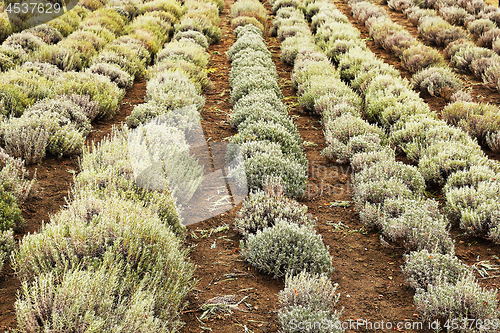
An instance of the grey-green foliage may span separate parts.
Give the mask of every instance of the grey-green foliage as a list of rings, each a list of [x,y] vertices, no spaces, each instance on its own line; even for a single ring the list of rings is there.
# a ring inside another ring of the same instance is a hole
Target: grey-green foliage
[[[131,87],[133,83],[133,77],[123,70],[118,66],[114,64],[104,63],[96,63],[87,70],[91,73],[106,76],[110,79],[111,82],[115,83],[118,87],[123,89],[127,89]]]
[[[323,243],[321,235],[317,234],[308,226],[300,226],[296,224],[285,221],[277,221],[274,226],[257,232],[255,235],[250,235],[246,241],[241,241],[240,245],[243,257],[250,263],[257,268],[275,277],[280,277],[289,274],[296,274],[304,270],[313,273],[330,273],[332,269],[331,257],[327,248]]]
[[[285,288],[279,294],[279,299],[281,308],[277,315],[281,326],[279,332],[343,332],[339,319],[342,312],[334,311],[333,310],[341,294],[335,294],[337,284],[333,285],[327,276],[323,274],[311,274],[306,271],[302,271],[299,275],[287,275],[285,279]]]
[[[406,118],[404,122],[397,123],[393,128],[389,140],[399,149],[404,152],[409,159],[413,161],[419,161],[426,148],[435,143],[441,141],[450,141],[460,142],[468,146],[474,146],[474,141],[463,130],[447,125],[444,121],[437,119],[436,114],[420,114]]]
[[[5,264],[9,258],[11,253],[14,249],[15,245],[13,231],[11,228],[10,230],[0,231],[0,274]]]
[[[277,122],[262,120],[247,125],[244,130],[243,130],[231,139],[235,143],[242,143],[248,141],[259,141],[263,140],[278,143],[281,147],[283,154],[288,156],[292,156],[305,166],[307,162],[300,145],[302,140],[297,131],[290,132],[286,127]]]
[[[86,271],[106,271],[116,269],[117,290],[110,286],[102,291],[116,293],[114,299],[133,299],[132,294],[141,288],[153,295],[141,302],[150,302],[149,309],[157,317],[170,323],[171,327],[178,326],[178,311],[183,307],[183,299],[191,289],[193,283],[191,279],[194,269],[193,265],[187,261],[187,252],[181,249],[180,241],[167,225],[163,224],[156,213],[142,203],[116,198],[99,199],[92,195],[81,193],[82,197],[76,198],[68,208],[54,216],[51,223],[44,226],[38,234],[29,235],[23,239],[18,250],[13,255],[13,265],[17,273],[26,283],[23,293],[25,297],[43,297],[43,293],[56,291],[37,290],[36,286],[46,273],[61,282],[75,269]],[[38,309],[30,309],[30,300],[22,307],[18,307],[18,314],[29,318],[37,315]],[[47,322],[55,322],[59,320],[57,309],[65,306],[64,298],[54,304],[55,316],[48,315]],[[83,293],[82,297],[92,297],[99,305],[100,297],[87,289],[91,284],[80,284],[78,289],[83,288],[91,294]],[[65,319],[70,322],[74,313],[63,311]],[[128,303],[124,308],[130,312],[134,307]],[[32,282],[35,286],[33,291],[26,287]],[[75,288],[73,283],[68,289]]]
[[[255,90],[270,90],[276,93],[279,98],[283,98],[282,93],[274,76],[274,75],[267,72],[252,72],[247,76],[241,76],[235,83],[231,92],[231,102],[232,104],[236,103],[239,99]]]
[[[341,328],[341,323],[339,320],[339,315],[333,315],[327,311],[315,311],[310,308],[297,305],[299,306],[291,306],[286,308],[278,313],[278,319],[280,323],[280,328],[279,333],[340,333],[345,331]]]
[[[389,198],[396,198],[400,197],[415,198],[423,194],[425,187],[425,183],[424,179],[416,167],[404,164],[404,163],[392,160],[381,160],[364,169],[355,175],[353,183],[355,194],[355,202],[359,205],[364,205],[366,202],[375,204],[382,203]]]
[[[19,329],[23,331],[35,331],[42,330],[46,332],[75,331],[90,331],[94,330],[110,332],[169,332],[179,324],[176,319],[172,320],[159,316],[155,308],[159,291],[147,288],[148,279],[143,280],[142,285],[135,286],[122,276],[120,269],[124,268],[124,263],[114,263],[108,268],[103,268],[93,271],[76,269],[68,271],[62,278],[50,273],[41,274],[33,283],[23,282],[21,289],[21,294],[15,304]]]
[[[413,75],[411,81],[414,88],[427,92],[432,96],[439,96],[447,98],[463,87],[463,83],[459,77],[448,67],[429,67]]]
[[[158,214],[163,223],[170,226],[178,235],[183,229],[175,203],[174,199],[168,190],[160,191],[153,191],[140,187],[134,174],[134,166],[132,165],[130,157],[132,152],[129,148],[128,135],[128,131],[122,131],[114,130],[109,138],[102,140],[99,144],[99,150],[95,147],[91,150],[87,148],[84,149],[81,161],[81,171],[75,179],[75,189],[79,191],[95,193],[99,197],[103,198],[108,196],[117,195],[123,198],[129,198],[141,202],[149,207]],[[143,149],[136,152],[141,154],[145,153]],[[132,156],[142,156],[132,154]]]
[[[461,323],[465,320],[485,323],[485,320],[498,320],[499,312],[497,308],[498,304],[497,297],[497,290],[489,290],[482,288],[476,280],[473,275],[466,275],[461,278],[455,284],[438,282],[434,285],[429,285],[426,291],[419,289],[415,295],[414,300],[417,310],[422,315],[422,319],[428,322],[438,320],[442,326],[448,319],[457,321]],[[480,329],[476,330],[473,326],[473,332],[481,331]],[[465,329],[464,332],[470,332],[471,330]]]
[[[381,141],[384,137],[383,131],[376,126],[370,124],[359,117],[354,116],[350,114],[346,114],[326,122],[324,126],[324,133],[328,146],[322,153],[329,158],[333,159],[340,163],[346,163],[355,154],[364,151],[370,151],[379,149]]]
[[[264,188],[265,178],[268,176],[276,177],[283,183],[284,189],[284,193],[289,196],[299,198],[305,194],[307,182],[307,168],[303,161],[298,160],[294,155],[285,155],[282,150],[282,147],[275,143],[265,141],[260,144],[259,141],[255,141],[242,144],[242,151],[248,150],[248,156],[234,168],[230,170],[230,174],[236,177],[238,183],[247,185],[249,190],[260,190]],[[244,180],[239,178],[244,176]]]
[[[445,283],[456,284],[462,276],[471,274],[470,268],[466,265],[460,262],[458,258],[452,254],[445,254],[433,252],[425,249],[420,251],[414,251],[405,256],[405,263],[402,270],[410,286],[415,289],[420,289],[427,290],[429,285],[435,285],[438,283]]]
[[[365,93],[365,111],[366,115],[369,120],[379,122],[385,126],[391,125],[398,121],[402,116],[410,116],[416,114],[426,114],[430,113],[430,107],[420,98],[418,94],[411,89],[407,81],[402,79],[396,79],[392,76],[387,75],[377,77],[372,80]]]
[[[276,221],[284,220],[301,225],[315,226],[315,220],[307,212],[307,206],[301,204],[280,194],[276,195],[262,191],[252,193],[245,199],[234,223],[236,230],[245,237],[265,228],[273,226]]]
[[[438,141],[427,148],[423,151],[421,159],[419,161],[419,169],[428,183],[440,185],[444,185],[449,175],[456,171],[462,170],[475,165],[484,165],[488,163],[488,160],[477,144],[470,145],[455,141]]]
[[[315,311],[333,311],[334,308],[340,297],[340,294],[335,294],[338,286],[337,284],[333,284],[326,274],[312,274],[306,271],[303,271],[296,275],[290,274],[285,277],[285,288],[278,293],[279,302],[282,307],[301,306],[309,308]]]
[[[147,82],[146,99],[148,101],[153,101],[171,110],[194,104],[200,109],[202,108],[205,102],[204,97],[200,95],[198,90],[187,74],[179,71],[172,71],[171,70],[163,72]]]
[[[439,211],[437,202],[432,200],[425,200],[419,199],[415,200],[403,198],[401,199],[396,199],[388,198],[384,203],[380,213],[379,224],[382,231],[382,235],[393,241],[401,243],[407,251],[419,251],[425,249],[431,252],[444,253],[454,253],[454,244],[448,233],[448,221]]]

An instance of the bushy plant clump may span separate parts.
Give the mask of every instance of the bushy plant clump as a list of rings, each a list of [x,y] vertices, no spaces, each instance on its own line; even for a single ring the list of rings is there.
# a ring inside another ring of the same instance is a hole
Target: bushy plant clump
[[[0,275],[5,264],[9,259],[11,252],[14,250],[15,246],[13,231],[12,229],[10,230],[4,231],[0,231]]]
[[[179,325],[177,312],[182,306],[182,300],[192,287],[193,266],[186,261],[186,251],[180,249],[180,242],[168,227],[160,222],[157,215],[140,203],[110,197],[104,200],[82,193],[86,196],[76,199],[68,209],[62,211],[54,217],[52,223],[43,227],[41,231],[24,239],[13,257],[13,265],[24,281],[22,293],[16,305],[20,326],[49,327],[60,325],[58,318],[75,317],[75,312],[83,314],[70,321],[76,328],[95,324],[94,320],[102,321],[101,317],[110,319],[108,299],[121,299],[125,302],[114,309],[121,315],[116,318],[119,323],[129,320],[141,322],[142,312],[138,316],[133,309],[148,300],[148,312],[153,318],[147,322],[173,329]],[[79,294],[83,299],[81,304],[71,297],[71,312],[64,300],[68,292]],[[46,289],[38,283],[48,278],[50,288]],[[89,310],[89,304],[94,311],[92,317],[84,316]],[[40,302],[46,297],[54,300],[47,305]],[[112,285],[106,285],[107,277],[113,280]],[[89,278],[89,283],[82,283],[85,276]],[[112,320],[105,325],[117,325]],[[84,300],[95,299],[90,304]],[[91,280],[101,282],[94,285]],[[30,319],[39,317],[39,321]],[[84,322],[93,318],[90,323]]]
[[[281,325],[281,332],[291,333],[294,332],[327,332],[334,333],[343,332],[340,320],[341,311],[333,310],[339,300],[340,294],[335,294],[338,285],[333,285],[326,275],[322,274],[312,274],[304,271],[297,275],[287,275],[285,279],[285,289],[278,294],[281,308],[277,315]],[[298,323],[311,323],[311,324],[309,328],[301,329],[290,324],[295,322]],[[321,323],[320,327],[312,323]]]
[[[14,157],[22,157],[28,163],[37,163],[44,157],[46,152],[57,156],[77,154],[81,152],[85,139],[91,128],[91,121],[95,115],[95,109],[89,101],[79,100],[74,97],[60,97],[55,99],[43,100],[30,107],[20,118],[14,118],[4,124],[2,131],[3,141],[7,152]]]
[[[111,119],[118,110],[118,104],[124,96],[124,91],[111,82],[108,77],[86,73],[67,72],[59,76],[54,82],[54,90],[56,95],[66,95],[70,94],[85,95],[90,97],[91,101],[98,103],[99,107],[99,113],[97,114],[97,118],[106,119]]]
[[[472,275],[467,275],[459,279],[456,284],[446,283],[438,283],[435,285],[429,285],[427,291],[418,290],[414,298],[414,302],[418,311],[422,314],[423,319],[427,321],[438,321],[440,325],[445,325],[447,319],[453,319],[459,322],[481,321],[482,322],[497,320],[499,313],[497,309],[497,291],[482,288],[477,281]]]
[[[413,76],[411,81],[414,88],[428,93],[432,96],[438,96],[450,99],[454,93],[463,88],[463,83],[459,77],[448,67],[429,67],[418,72]]]
[[[450,124],[461,128],[471,136],[477,139],[480,144],[486,144],[486,139],[490,134],[500,130],[500,111],[496,106],[482,103],[462,102],[456,102],[448,105],[444,108],[441,114],[443,119]]]
[[[260,230],[273,226],[276,221],[284,220],[299,225],[315,226],[315,221],[307,212],[307,206],[299,204],[294,200],[288,198],[283,195],[283,189],[279,188],[278,193],[274,193],[270,190],[251,193],[244,201],[241,209],[238,213],[238,217],[235,220],[235,227],[237,231],[245,237],[255,233]]]
[[[441,53],[433,48],[422,44],[417,44],[404,51],[403,52],[401,58],[403,65],[406,69],[412,73],[415,73],[428,67],[435,66],[443,66],[445,62],[443,57]]]
[[[459,39],[465,39],[469,38],[467,31],[460,27],[454,26],[447,22],[443,19],[439,17],[435,16],[433,17],[426,17],[419,20],[418,29],[419,34],[424,38],[429,41],[437,45],[442,46],[447,46],[451,42],[455,41]]]
[[[194,0],[190,0],[184,4],[186,11],[179,23],[175,24],[175,33],[186,31],[197,31],[203,34],[207,39],[209,44],[213,44],[219,41],[222,36],[221,30],[219,27],[220,22],[219,13],[223,7],[223,3],[221,2],[214,3]]]
[[[387,199],[384,203],[380,213],[378,221],[379,227],[382,231],[382,235],[392,241],[403,244],[404,248],[408,251],[418,251],[426,249],[431,252],[442,253],[454,253],[454,247],[453,241],[449,235],[448,230],[448,221],[439,211],[437,202],[433,200],[409,199],[404,198],[400,199]]]
[[[264,7],[260,2],[252,0],[240,0],[234,4],[231,8],[231,14],[230,16],[232,20],[243,17],[254,18],[260,23],[259,27],[266,27],[267,23],[267,15],[266,11]]]
[[[402,117],[418,114],[429,114],[430,110],[427,104],[420,98],[418,94],[411,89],[408,82],[402,79],[397,79],[389,75],[379,76],[372,80],[365,93],[365,114],[369,120],[376,121],[387,127],[395,123]]]
[[[321,235],[317,234],[308,226],[304,225],[300,226],[294,223],[278,220],[273,227],[266,228],[258,231],[253,235],[249,235],[247,241],[242,241],[240,245],[243,257],[254,266],[260,270],[272,275],[274,277],[280,277],[290,274],[296,274],[304,270],[313,273],[330,273],[332,270],[331,257],[326,246],[323,244]]]
[[[475,165],[482,165],[487,164],[487,159],[477,144],[468,145],[457,141],[439,141],[428,146],[423,152],[419,162],[419,168],[428,183],[438,185],[444,185],[448,176],[455,172],[469,167]]]
[[[424,250],[412,252],[405,256],[405,264],[402,268],[403,273],[407,279],[408,284],[415,289],[427,290],[430,285],[436,285],[440,283],[456,284],[462,277],[472,273],[469,267],[465,264],[461,263],[457,257],[452,254],[443,254],[430,251]]]

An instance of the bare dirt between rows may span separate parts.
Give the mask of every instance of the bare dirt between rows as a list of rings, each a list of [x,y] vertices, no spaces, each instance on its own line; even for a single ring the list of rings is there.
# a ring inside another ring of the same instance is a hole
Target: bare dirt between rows
[[[352,207],[330,207],[329,203],[337,200],[351,201],[350,179],[351,175],[350,167],[329,162],[319,155],[325,144],[319,116],[304,113],[296,104],[296,96],[290,81],[291,68],[280,60],[279,42],[266,34],[266,42],[276,64],[280,78],[279,83],[303,139],[314,144],[303,148],[310,163],[307,194],[300,200],[318,220],[317,231],[323,236],[323,240],[330,248],[335,269],[331,277],[332,282],[339,284],[338,290],[341,294],[338,309],[344,308],[342,321],[365,319],[373,322],[419,322],[412,299],[414,291],[406,285],[399,268],[403,263],[403,248],[382,245],[378,233],[364,229]],[[182,319],[186,324],[180,332],[276,332],[278,328],[277,318],[278,302],[277,294],[283,287],[283,279],[274,279],[259,272],[244,261],[239,252],[240,237],[232,228],[234,218],[240,206],[205,221],[189,226],[185,243],[191,250],[190,258],[197,266],[195,276],[198,281],[196,288],[187,296],[188,305],[182,314]],[[228,77],[231,65],[224,53],[235,41],[229,18],[231,0],[226,0],[226,8],[221,15],[222,41],[208,49],[211,54],[210,69],[210,78],[214,84],[214,89],[206,93],[206,104],[202,111],[204,136],[214,142],[220,142],[237,132],[228,123],[231,110]],[[72,182],[72,174],[68,170],[78,171],[77,157],[63,159],[48,159],[36,167],[40,191],[23,205],[23,215],[27,222],[24,228],[15,235],[18,240],[28,233],[36,232],[45,221],[63,206]],[[460,236],[455,226],[451,231],[456,240],[456,250],[458,257],[468,264],[474,264],[478,259],[489,260],[493,264],[500,264],[498,258],[500,247],[482,239]],[[5,275],[0,277],[0,330],[16,327],[14,304],[19,283],[8,266]],[[143,102],[145,83],[140,81],[127,93],[119,113],[113,121],[98,123],[89,140],[100,140],[109,133],[112,125],[121,122],[130,112],[133,105]],[[203,312],[200,307],[214,296],[234,295],[236,302],[246,298],[232,313],[218,313],[204,320],[199,320]],[[369,47],[381,58],[401,69],[392,55],[369,42]],[[425,100],[435,109],[442,108],[444,102],[437,98],[426,95]],[[230,230],[209,235],[206,231],[225,224],[229,226]],[[497,288],[500,278],[482,280],[485,286]],[[342,230],[335,230],[332,223],[341,222],[348,227]],[[352,22],[362,32],[362,38],[368,37],[365,28]],[[357,330],[347,329],[347,332],[372,332],[361,328]],[[338,1],[337,6],[347,14],[348,10]]]

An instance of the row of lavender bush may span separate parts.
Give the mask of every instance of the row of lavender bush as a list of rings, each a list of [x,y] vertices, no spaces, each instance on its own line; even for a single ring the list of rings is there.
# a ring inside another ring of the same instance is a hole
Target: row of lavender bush
[[[45,24],[41,24],[27,30],[33,33],[47,42],[54,38],[58,39],[67,36],[79,27],[81,20],[91,12],[104,7],[107,1],[93,0],[82,0],[70,10],[66,11],[63,15],[51,20]],[[24,27],[31,23],[22,17],[24,15],[18,15],[22,22],[11,22],[8,17],[5,7],[6,3],[2,2],[0,5],[0,42],[4,42],[8,37],[25,29]],[[6,49],[2,47],[0,50],[2,61],[0,61],[0,70],[6,70],[3,68],[5,57],[9,58],[12,50]],[[31,15],[30,11],[27,16]]]
[[[404,67],[414,74],[412,78],[412,84],[415,89],[428,92],[430,95],[443,97],[452,101],[441,113],[442,119],[455,126],[461,127],[473,137],[477,139],[480,144],[497,152],[500,147],[500,110],[496,106],[484,103],[474,103],[472,97],[461,89],[464,85],[460,78],[447,66],[442,55],[436,50],[421,43],[398,24],[393,23],[386,12],[380,7],[368,2],[363,1],[351,5],[354,17],[365,24],[369,29],[370,35],[377,44],[399,56]],[[473,66],[479,65],[480,61],[473,61]],[[494,68],[490,68],[485,71],[491,72]]]
[[[113,103],[113,94],[120,95],[119,89],[106,78],[97,75],[95,80],[87,82],[94,74],[79,78],[76,73],[71,77],[79,79],[71,84],[66,83],[65,95],[43,100],[35,104],[20,118],[4,118],[0,126],[2,148],[0,153],[1,159],[2,189],[0,203],[2,210],[2,218],[0,229],[3,233],[0,242],[2,250],[0,261],[2,266],[8,257],[13,245],[13,236],[12,229],[18,230],[24,222],[18,203],[27,198],[36,180],[34,176],[30,182],[25,179],[28,175],[23,164],[41,160],[47,151],[56,154],[68,152],[72,153],[81,151],[85,137],[91,129],[90,123],[99,113],[99,102],[90,100],[94,96],[104,96],[108,88]],[[16,104],[22,107],[16,98],[26,93],[25,87],[31,87],[34,92],[38,84],[42,85],[41,92],[46,88],[42,84],[49,82],[46,77],[54,79],[53,85],[63,89],[61,82],[62,72],[53,65],[41,63],[27,63],[22,67],[0,75],[10,83],[2,86],[2,101],[3,111]],[[27,32],[11,35],[2,47],[16,49],[21,56],[29,54],[22,47],[29,49],[30,41],[40,42],[39,38]],[[104,29],[97,25],[102,16],[96,15],[97,21],[87,26],[93,29],[99,28]],[[54,28],[48,29],[41,27],[36,31],[54,32]],[[55,80],[56,76],[61,76],[60,80]],[[92,88],[94,82],[99,84]],[[80,88],[75,92],[72,88]],[[118,106],[117,99],[114,106]],[[110,99],[104,100],[109,103]],[[20,56],[19,61],[24,57]],[[86,13],[82,7],[82,12]]]
[[[454,26],[442,18],[432,9],[422,9],[417,6],[439,9],[444,17],[453,22],[461,21],[458,11],[463,13],[465,9],[455,6],[459,2],[431,1],[416,1],[416,6],[410,1],[400,0],[388,1],[389,7],[397,11],[404,12],[412,23],[418,26],[419,34],[425,39],[437,45],[446,46],[445,54],[450,60],[450,64],[458,71],[472,74],[483,81],[487,87],[497,91],[500,87],[500,58],[495,50],[499,49],[500,45],[497,37],[500,36],[500,29],[493,28],[494,23],[490,20],[496,20],[500,15],[497,7],[487,6],[481,1],[474,0],[460,1],[460,6],[465,7],[481,19],[475,20],[473,16],[463,16],[463,20],[467,17],[467,28],[469,32],[460,27]],[[481,35],[478,41],[479,47],[471,41],[471,35]]]
[[[47,152],[53,155],[70,155],[81,152],[85,139],[91,128],[91,122],[96,118],[110,119],[119,108],[119,103],[125,93],[123,89],[130,88],[135,77],[143,75],[146,67],[160,47],[170,36],[172,25],[183,12],[179,2],[173,1],[157,1],[129,7],[125,1],[123,7],[103,8],[88,16],[83,25],[93,31],[80,30],[72,34],[58,44],[40,48],[34,55],[41,50],[44,55],[35,62],[27,62],[20,68],[11,70],[3,74],[0,79],[6,83],[2,90],[4,99],[4,114],[20,118],[9,118],[2,122],[0,135],[2,144],[8,153],[16,157],[22,157],[29,163],[39,162]],[[73,64],[81,64],[83,59],[93,65],[87,71],[80,73],[72,70],[84,69]],[[73,46],[84,50],[85,54],[66,46],[66,42]],[[115,39],[115,34],[122,34],[122,30],[126,31],[122,37]],[[26,40],[34,40],[35,36],[28,37],[29,33],[25,33]],[[79,96],[66,96],[71,94],[78,94]],[[134,16],[130,23],[125,25]],[[140,12],[144,13],[136,16]]]
[[[251,193],[244,201],[235,221],[235,229],[244,237],[240,245],[243,257],[256,268],[276,277],[285,277],[285,288],[279,295],[281,306],[278,317],[281,324],[280,332],[303,332],[289,323],[310,321],[338,323],[340,314],[332,311],[338,298],[335,294],[337,286],[332,284],[327,276],[333,269],[328,248],[323,244],[321,236],[313,230],[316,222],[307,212],[307,207],[286,196],[299,197],[305,193],[307,161],[300,146],[302,141],[296,126],[288,116],[277,81],[278,76],[275,65],[263,39],[266,23],[266,12],[262,4],[254,0],[241,0],[233,5],[232,14],[237,40],[227,53],[232,62],[230,77],[232,103],[231,124],[239,130],[232,141],[238,144],[242,158],[241,164]],[[315,325],[314,332],[332,332],[328,329],[319,328]],[[334,332],[342,332],[341,327]]]
[[[81,160],[81,171],[75,178],[71,202],[36,234],[26,236],[12,257],[14,267],[23,284],[16,306],[19,331],[28,332],[43,330],[49,332],[96,330],[110,332],[175,332],[182,326],[179,313],[185,305],[184,299],[194,285],[193,274],[195,267],[188,261],[188,251],[181,246],[184,233],[174,195],[169,189],[150,190],[139,183],[134,164],[134,138],[149,130],[155,135],[146,142],[156,144],[153,158],[170,157],[161,140],[171,141],[174,129],[165,127],[163,122],[138,123],[139,129],[114,129],[112,135],[91,148],[85,148]],[[189,21],[200,15],[218,20],[218,9],[214,3],[202,1],[186,1],[184,5],[186,14],[180,20],[178,41],[186,48],[181,50],[175,41],[165,45],[160,54],[165,54],[148,70],[147,103],[156,102],[156,106],[167,114],[175,112],[168,103],[171,99],[170,90],[161,86],[157,79],[163,76],[167,82],[168,74],[178,74],[177,78],[188,81],[196,71],[204,71],[189,56],[198,51],[197,59],[206,59],[207,36],[218,28],[212,21],[205,21],[206,35],[189,28],[193,26]],[[194,113],[198,113],[196,106],[199,96],[192,95],[185,113],[175,114],[175,121],[188,125]],[[183,66],[172,65],[167,61],[183,63]],[[195,91],[202,91],[192,82]]]
[[[299,78],[297,88],[300,95],[307,91],[300,79],[302,72],[309,86],[340,77],[346,79],[357,92],[352,90],[340,81],[317,91],[313,98],[312,110],[323,116],[325,136],[330,146],[323,152],[329,157],[341,162],[350,161],[356,172],[354,179],[354,198],[362,220],[368,226],[380,229],[383,237],[402,244],[409,253],[403,270],[410,284],[417,289],[415,303],[425,320],[441,319],[441,325],[446,318],[493,318],[497,316],[495,293],[481,289],[469,270],[454,255],[453,242],[447,233],[448,221],[439,211],[437,202],[424,198],[425,181],[418,169],[395,161],[395,153],[385,145],[386,133],[361,119],[363,101],[365,105],[365,115],[371,112],[372,118],[387,126],[419,110],[430,115],[428,108],[399,76],[395,69],[374,57],[368,50],[348,21],[331,3],[324,1],[305,1],[301,6],[303,11],[287,8],[279,10],[276,18],[284,21],[278,30],[294,30],[286,26],[305,26],[303,12],[311,19],[311,27],[316,30],[316,39],[319,45],[327,49],[339,65],[340,74],[333,69],[325,70],[329,64],[307,32],[289,37],[282,45],[282,58],[295,60],[294,77]],[[296,56],[289,57],[291,44],[295,44]],[[314,71],[322,65],[322,70]]]
[[[446,198],[446,210],[450,218],[460,221],[460,227],[471,235],[486,236],[494,242],[499,242],[499,225],[497,217],[498,205],[487,199],[498,200],[498,195],[494,194],[498,183],[496,175],[500,170],[498,163],[487,159],[475,140],[461,130],[446,124],[431,113],[418,96],[411,96],[406,93],[407,82],[401,81],[400,86],[395,91],[392,84],[385,88],[389,92],[394,91],[396,98],[380,102],[384,95],[376,96],[377,92],[363,91],[366,97],[374,96],[375,104],[365,102],[365,114],[369,120],[381,123],[390,133],[390,141],[413,162],[417,163],[428,186],[444,186],[443,191]],[[443,117],[451,123],[459,124],[466,129],[477,130],[476,136],[487,140],[494,147],[495,132],[486,136],[487,131],[481,130],[491,124],[482,125],[481,122],[495,117],[480,118],[481,114],[486,114],[487,106],[459,101],[448,106],[443,112]],[[345,71],[350,72],[351,63],[340,63],[341,72]],[[476,107],[479,117],[472,114],[464,115]]]

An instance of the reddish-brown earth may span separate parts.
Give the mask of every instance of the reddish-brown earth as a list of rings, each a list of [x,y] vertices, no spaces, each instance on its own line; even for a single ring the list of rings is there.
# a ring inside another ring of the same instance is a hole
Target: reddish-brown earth
[[[330,248],[335,270],[331,277],[341,295],[338,308],[343,309],[342,321],[365,319],[374,323],[383,321],[388,322],[419,321],[412,299],[414,291],[406,285],[400,269],[403,264],[403,248],[382,245],[378,233],[364,229],[352,207],[330,207],[329,203],[337,200],[351,201],[352,192],[350,188],[350,167],[329,162],[320,155],[320,151],[326,147],[319,116],[304,113],[296,104],[296,96],[290,81],[291,68],[279,59],[280,50],[278,41],[266,34],[266,41],[277,67],[280,78],[279,83],[303,139],[311,144],[306,145],[304,150],[310,163],[310,169],[307,194],[300,200],[318,220],[317,231],[323,236],[323,240]],[[259,272],[244,261],[239,252],[239,235],[231,229],[238,207],[203,222],[188,226],[186,244],[191,250],[191,260],[197,265],[196,276],[198,284],[188,297],[188,305],[182,314],[182,319],[186,324],[180,332],[276,332],[278,328],[276,312],[279,308],[277,294],[283,287],[283,279],[274,279]],[[236,41],[230,25],[229,10],[233,0],[226,0],[226,8],[221,15],[222,41],[208,49],[211,54],[210,77],[214,84],[214,89],[206,94],[207,101],[202,113],[205,136],[214,142],[220,142],[237,132],[230,127],[228,116],[231,111],[228,76],[231,65],[224,53]],[[27,222],[25,227],[15,236],[18,240],[28,232],[36,232],[43,222],[63,206],[72,182],[72,175],[68,170],[78,171],[77,157],[65,159],[48,159],[36,166],[39,192],[23,204],[23,215]],[[490,264],[500,264],[500,247],[482,239],[461,236],[457,226],[453,225],[451,232],[456,241],[456,254],[466,263],[473,264],[480,260],[490,260]],[[16,326],[14,303],[19,282],[8,266],[4,275],[0,277],[0,331]],[[131,110],[131,106],[142,102],[145,91],[145,82],[136,82],[123,101],[121,111],[113,121],[98,123],[89,140],[99,140],[109,133],[112,124],[119,124]],[[199,319],[204,312],[199,308],[212,297],[234,295],[236,302],[245,299],[232,313],[218,313],[204,320]],[[371,42],[367,45],[381,58],[401,69],[399,60]],[[436,111],[446,105],[444,100],[429,96],[423,96]],[[499,277],[481,280],[485,286],[496,288],[500,283]],[[498,95],[488,91],[484,100],[498,104]],[[230,230],[210,234],[209,229],[226,224]],[[346,14],[350,14],[344,3],[336,2],[337,6]],[[332,223],[342,222],[346,227],[341,230],[335,229]],[[367,37],[366,29],[352,21],[361,30],[362,38]],[[359,329],[346,332],[366,331]]]

